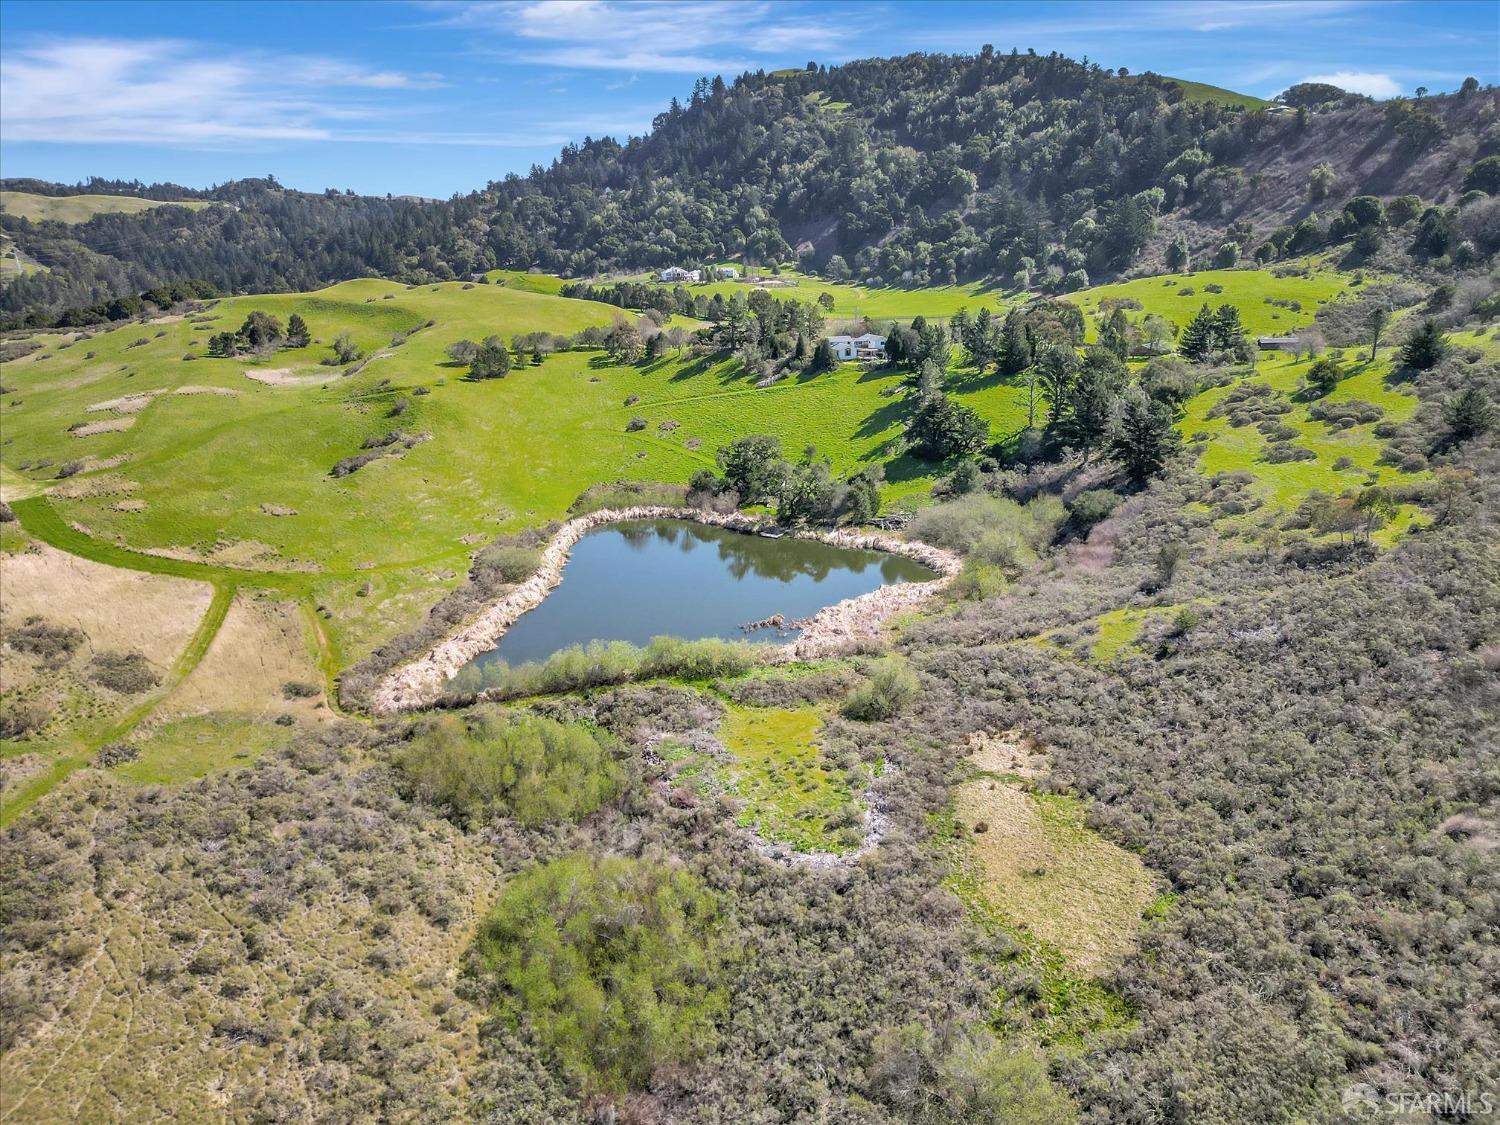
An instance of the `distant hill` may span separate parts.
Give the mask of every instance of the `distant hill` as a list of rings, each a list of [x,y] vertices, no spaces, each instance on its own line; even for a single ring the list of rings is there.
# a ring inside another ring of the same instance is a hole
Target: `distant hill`
[[[1462,94],[1272,114],[1261,100],[1216,87],[1152,74],[1127,75],[1062,56],[985,50],[976,55],[922,54],[700,81],[686,104],[672,100],[643,137],[590,139],[564,148],[553,164],[447,201],[289,191],[271,179],[229,183],[190,196],[234,205],[191,212],[158,206],[138,215],[102,214],[69,226],[0,213],[0,228],[48,272],[13,279],[0,293],[0,315],[14,320],[190,277],[234,291],[297,289],[374,273],[414,283],[447,280],[490,269],[540,269],[563,276],[706,262],[782,263],[867,285],[944,285],[983,279],[1055,293],[1167,267],[1184,254],[1225,264],[1253,254],[1262,262],[1309,250],[1354,237],[1338,213],[1350,197],[1414,195],[1419,209],[1456,200],[1470,167],[1493,148],[1494,92],[1471,86]],[[74,198],[111,180],[70,188],[8,180],[3,187]],[[125,196],[187,198],[172,185],[117,184]],[[1322,163],[1327,187],[1314,197],[1309,178]]]
[[[1189,101],[1214,103],[1252,110],[1257,109],[1266,109],[1276,104],[1268,100],[1237,92],[1213,85],[1174,78],[1166,78],[1167,82],[1173,84],[1181,90],[1184,98]]]
[[[85,222],[99,214],[114,213],[136,214],[155,207],[170,205],[200,210],[211,205],[208,201],[191,200],[175,201],[146,199],[132,196],[91,194],[53,196],[17,191],[0,191],[0,211],[36,222],[49,221],[72,224]]]

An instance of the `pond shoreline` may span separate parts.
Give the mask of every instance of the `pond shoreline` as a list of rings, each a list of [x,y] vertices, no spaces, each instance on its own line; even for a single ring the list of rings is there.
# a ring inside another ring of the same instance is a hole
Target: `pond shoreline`
[[[752,534],[772,527],[790,537],[817,540],[833,546],[880,551],[909,558],[933,569],[940,577],[930,581],[886,586],[824,608],[808,620],[799,637],[777,649],[778,661],[807,660],[834,654],[862,641],[878,638],[890,617],[919,606],[941,590],[962,568],[957,556],[946,550],[881,532],[846,529],[819,530],[785,529],[770,521],[738,513],[715,513],[694,508],[650,505],[598,511],[569,520],[548,540],[536,571],[447,638],[384,677],[374,692],[373,713],[388,714],[425,708],[438,699],[445,684],[472,659],[492,648],[519,617],[539,605],[562,580],[562,573],[574,545],[587,533],[606,524],[647,519],[676,519]]]

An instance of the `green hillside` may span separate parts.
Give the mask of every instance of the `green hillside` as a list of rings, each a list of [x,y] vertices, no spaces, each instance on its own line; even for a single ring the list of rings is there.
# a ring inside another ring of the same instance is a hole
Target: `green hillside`
[[[98,214],[113,213],[137,214],[153,208],[167,205],[199,210],[212,206],[212,202],[200,200],[173,202],[128,196],[89,194],[58,196],[47,196],[17,191],[0,191],[0,211],[33,221],[53,221],[72,224],[84,222]]]

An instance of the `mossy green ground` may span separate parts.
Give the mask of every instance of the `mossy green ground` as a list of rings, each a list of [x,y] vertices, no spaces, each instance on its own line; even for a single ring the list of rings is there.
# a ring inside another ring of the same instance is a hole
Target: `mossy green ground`
[[[292,729],[240,716],[209,714],[186,717],[167,722],[134,743],[140,751],[139,759],[114,767],[113,772],[137,782],[153,784],[168,784],[194,779],[226,767],[248,765],[264,751],[289,741]]]
[[[169,202],[128,196],[88,194],[63,196],[47,196],[17,191],[0,191],[0,211],[34,221],[50,220],[66,223],[83,223],[97,214],[112,213],[136,214],[154,207],[170,205],[200,210],[212,205],[210,201]]]
[[[822,718],[814,708],[778,709],[730,707],[720,730],[722,741],[735,760],[721,772],[725,791],[746,803],[740,821],[767,841],[788,843],[799,851],[847,851],[860,841],[859,808],[843,773],[825,759],[816,739]]]

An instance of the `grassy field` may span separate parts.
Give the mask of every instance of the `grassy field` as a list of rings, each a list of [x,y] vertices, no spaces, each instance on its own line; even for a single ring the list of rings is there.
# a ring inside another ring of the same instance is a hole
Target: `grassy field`
[[[55,221],[65,223],[82,223],[99,214],[110,213],[136,214],[163,205],[179,206],[194,210],[200,210],[213,205],[210,201],[196,201],[170,202],[127,196],[89,194],[62,196],[47,196],[17,191],[0,191],[0,210],[33,221]]]
[[[1091,288],[1066,296],[1088,314],[1090,339],[1094,338],[1093,316],[1105,299],[1139,301],[1143,308],[1128,312],[1133,319],[1148,314],[1161,315],[1182,328],[1206,302],[1212,307],[1231,302],[1240,308],[1242,322],[1250,335],[1283,335],[1312,323],[1315,309],[1349,288],[1350,276],[1328,268],[1309,267],[1306,275],[1278,276],[1270,270],[1256,269],[1208,270],[1139,279]],[[1299,303],[1301,311],[1270,304],[1272,299]],[[1220,292],[1210,291],[1210,286],[1222,287]]]
[[[512,287],[453,283],[412,289],[377,281],[356,281],[316,293],[228,299],[192,321],[127,326],[90,337],[46,335],[47,348],[5,366],[6,491],[49,487],[63,536],[157,554],[162,569],[188,577],[253,582],[313,597],[336,609],[335,642],[353,659],[413,619],[465,572],[470,551],[499,532],[556,519],[589,484],[622,478],[682,481],[712,460],[715,447],[747,432],[774,432],[793,452],[814,443],[845,470],[887,459],[890,500],[927,488],[933,469],[889,453],[907,412],[896,374],[866,373],[855,367],[758,390],[733,364],[669,359],[638,368],[613,367],[598,352],[563,352],[489,383],[468,382],[442,351],[453,340],[542,329],[565,333],[614,320],[620,310]],[[207,335],[239,324],[250,309],[305,317],[320,343],[255,360],[202,358]],[[961,381],[958,391],[1005,434],[1021,425],[1021,390],[992,378]],[[331,466],[393,429],[420,440],[341,479],[330,477]],[[354,377],[320,364],[332,337],[345,330],[374,358]],[[129,424],[80,437],[77,428],[102,421]],[[81,461],[82,471],[57,484],[59,467]],[[626,432],[637,415],[648,420],[644,431]]]
[[[409,627],[466,572],[472,551],[498,534],[558,518],[593,483],[627,479],[684,483],[721,445],[746,433],[771,432],[793,453],[813,444],[843,473],[875,462],[885,466],[887,504],[919,501],[942,468],[895,452],[909,409],[900,373],[845,367],[759,389],[731,362],[669,358],[637,367],[615,367],[598,351],[564,351],[491,382],[472,382],[443,353],[454,340],[541,330],[567,334],[623,315],[612,306],[557,297],[558,278],[496,270],[492,284],[451,283],[413,287],[367,278],[315,292],[224,299],[200,314],[97,332],[41,335],[42,349],[5,365],[0,486],[32,533],[65,550],[114,565],[213,583],[222,589],[258,588],[301,603],[322,632],[321,672],[356,661],[387,637]],[[1181,431],[1210,435],[1199,463],[1204,473],[1249,470],[1261,499],[1291,508],[1313,487],[1337,490],[1365,479],[1401,480],[1396,470],[1374,465],[1380,449],[1368,425],[1334,433],[1298,403],[1286,419],[1317,460],[1270,464],[1260,431],[1208,416],[1228,388],[1194,399]],[[1182,323],[1205,300],[1235,302],[1251,332],[1288,330],[1348,283],[1345,275],[1314,267],[1307,276],[1276,277],[1264,270],[1213,271],[1099,287],[1073,297],[1090,312],[1106,297],[1126,297]],[[208,336],[238,326],[250,310],[305,317],[315,338],[310,345],[257,358],[215,359],[204,356]],[[806,279],[780,296],[811,297],[826,287],[846,309],[878,299],[894,316],[978,306],[988,296],[971,288],[868,291]],[[1004,438],[1024,425],[1024,390],[1012,380],[957,370],[950,387]],[[1388,357],[1347,379],[1333,397],[1372,401],[1399,422],[1414,400],[1386,382]],[[1255,377],[1287,396],[1295,392],[1306,366],[1279,354],[1262,359]],[[335,336],[347,331],[368,358],[355,374],[324,364]],[[393,432],[399,435],[382,456],[349,476],[331,476],[334,464]],[[1301,303],[1299,313],[1267,303],[1267,298]]]
[[[1182,90],[1185,100],[1191,102],[1210,102],[1248,109],[1264,109],[1274,104],[1268,100],[1203,83],[1169,77],[1168,81],[1174,83]]]
[[[798,851],[845,851],[858,844],[863,834],[858,826],[860,809],[843,774],[824,759],[816,740],[821,718],[813,707],[790,709],[731,707],[719,732],[734,761],[721,771],[725,791],[745,803],[740,822],[768,841],[791,844]]]
[[[1006,303],[1006,294],[990,285],[980,283],[920,288],[883,287],[869,288],[851,283],[833,282],[784,268],[773,280],[779,284],[764,285],[744,279],[687,284],[690,293],[712,296],[715,292],[726,297],[763,288],[779,299],[793,298],[813,302],[825,291],[834,298],[834,308],[825,314],[832,321],[865,317],[880,321],[908,321],[919,315],[931,320],[945,320],[960,308],[976,311],[982,306],[996,310]],[[631,275],[633,280],[654,280],[655,273]]]
[[[1082,805],[1064,796],[1032,793],[1002,778],[984,774],[958,789],[954,821],[968,833],[981,876],[983,894],[1006,918],[1061,951],[1071,969],[1087,976],[1104,974],[1134,947],[1141,916],[1157,895],[1151,876],[1139,859],[1085,828]]]

